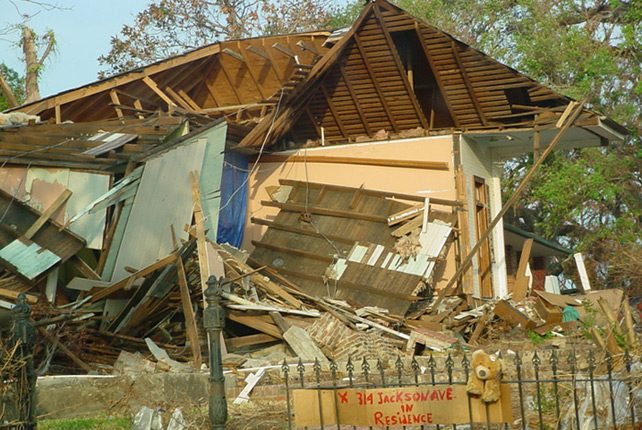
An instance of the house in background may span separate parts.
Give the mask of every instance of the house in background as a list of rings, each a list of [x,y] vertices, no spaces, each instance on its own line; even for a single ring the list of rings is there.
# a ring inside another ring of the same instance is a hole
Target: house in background
[[[15,173],[6,173],[28,159],[26,146],[7,154],[0,172],[17,184],[7,191],[27,201],[23,187],[47,175],[31,172],[32,181],[20,182],[36,166],[50,166],[58,175],[73,162],[98,163],[105,184],[72,194],[87,196],[87,216],[74,217],[84,208],[70,208],[58,221],[72,228],[99,212],[86,227],[96,262],[87,262],[107,286],[171,253],[173,236],[187,238],[183,224],[190,224],[193,211],[190,171],[199,171],[206,234],[213,241],[230,242],[252,252],[249,263],[268,269],[275,278],[301,287],[307,293],[335,295],[367,304],[372,297],[380,307],[396,299],[395,311],[404,314],[417,296],[444,288],[502,207],[500,178],[504,161],[524,153],[542,153],[558,132],[570,100],[412,16],[385,0],[369,2],[351,28],[332,33],[323,31],[221,42],[16,108],[48,123],[13,128],[0,134],[0,146],[6,153],[12,135],[29,129],[48,138],[37,146],[39,156]],[[459,280],[460,292],[478,298],[500,297],[510,293],[505,231],[500,222]],[[557,144],[557,148],[601,147],[624,137],[624,127],[586,108]],[[68,159],[55,156],[59,151],[78,147],[76,139],[59,136],[52,130],[84,127],[82,142],[105,131],[125,134],[95,152],[71,151]],[[126,139],[156,130],[155,117],[176,122],[177,130],[150,147]],[[76,187],[76,181],[56,183],[58,192]],[[145,131],[131,133],[127,128],[138,121]],[[214,274],[217,261],[211,258],[210,267]],[[414,247],[404,256],[403,246]]]

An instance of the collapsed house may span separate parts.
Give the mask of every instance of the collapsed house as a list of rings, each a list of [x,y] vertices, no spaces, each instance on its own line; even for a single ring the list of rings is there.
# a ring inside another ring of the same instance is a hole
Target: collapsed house
[[[538,158],[554,140],[557,149],[603,146],[623,138],[627,131],[614,121],[585,108],[570,123],[570,100],[383,0],[368,3],[352,27],[331,32],[313,32],[221,42],[27,104],[3,115],[18,116],[27,122],[0,127],[1,250],[0,296],[14,301],[18,292],[27,292],[43,324],[66,321],[65,330],[44,336],[66,336],[71,345],[64,353],[74,366],[87,370],[96,364],[111,366],[122,351],[144,348],[151,337],[171,354],[190,344],[192,350],[182,356],[200,362],[202,294],[209,276],[227,277],[227,346],[232,349],[285,340],[299,357],[312,358],[319,345],[327,356],[354,356],[357,348],[344,352],[336,338],[325,338],[329,329],[360,339],[353,344],[376,351],[412,350],[417,343],[438,350],[459,342],[474,343],[494,314],[534,320],[505,302],[495,314],[491,313],[498,299],[512,296],[520,302],[532,289],[560,293],[546,271],[545,258],[571,255],[570,251],[506,224],[489,228],[503,207],[500,180],[504,160],[531,152]],[[383,346],[373,332],[390,336]],[[449,335],[440,333],[447,319]]]

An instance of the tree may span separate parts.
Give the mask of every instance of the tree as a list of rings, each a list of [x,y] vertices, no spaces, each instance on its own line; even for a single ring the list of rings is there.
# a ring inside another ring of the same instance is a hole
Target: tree
[[[25,80],[15,71],[7,66],[3,63],[0,63],[0,112],[10,108],[15,107],[24,101],[25,95]]]
[[[25,79],[20,79],[13,70],[8,69],[3,63],[0,69],[0,95],[8,107],[14,107],[23,101],[30,102],[40,99],[38,81],[44,66],[44,62],[55,48],[55,38],[52,30],[47,30],[45,34],[40,37],[35,34],[32,28],[27,25],[28,21],[36,14],[43,10],[63,9],[54,3],[35,0],[9,0],[20,19],[20,23],[0,28],[0,34],[7,35],[18,32],[20,33],[20,40],[17,44],[21,47],[25,64]],[[23,10],[23,6],[35,7],[34,12],[28,13]],[[15,84],[24,81],[24,90],[17,88]]]
[[[111,38],[111,51],[97,60],[106,68],[100,73],[100,77],[124,71],[223,39],[236,39],[267,34],[276,34],[323,28],[329,16],[327,0],[155,0],[143,11],[136,15],[134,25],[124,25],[120,34]]]

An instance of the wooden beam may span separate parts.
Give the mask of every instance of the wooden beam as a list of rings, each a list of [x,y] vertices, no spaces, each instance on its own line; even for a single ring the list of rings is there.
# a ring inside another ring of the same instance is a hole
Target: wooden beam
[[[453,109],[452,104],[449,99],[445,86],[442,80],[438,69],[432,56],[432,54],[426,45],[426,43],[418,22],[415,22],[415,31],[418,37],[420,44],[423,48],[424,54],[432,70],[441,94],[444,99],[446,105],[450,114],[452,120],[457,128],[460,128],[461,126],[457,117]]]
[[[162,91],[160,89],[156,83],[150,77],[146,76],[141,80],[149,87],[149,88],[171,107],[176,107],[176,104]]]
[[[442,170],[446,171],[450,168],[447,162],[411,160],[387,159],[380,159],[357,157],[310,156],[292,155],[265,155],[260,158],[260,163],[278,163],[282,162],[295,163],[303,163],[301,162],[314,163],[343,164],[377,166],[407,168],[429,170]]]
[[[274,44],[271,47],[286,55],[294,59],[296,63],[299,63],[297,55],[293,52],[286,46],[278,42]]]
[[[340,72],[348,90],[362,122],[365,130],[368,135],[372,135],[373,134],[360,102],[352,85],[345,67],[345,65],[342,61],[339,65]]]
[[[257,248],[261,248],[287,254],[311,259],[328,263],[332,263],[334,260],[334,258],[328,255],[322,255],[311,252],[285,247],[272,245],[267,243],[263,243],[258,241],[251,241],[252,245]]]
[[[189,340],[195,369],[196,368],[200,368],[202,361],[200,342],[198,334],[198,328],[195,317],[184,267],[182,260],[182,258],[177,258],[176,262],[177,274],[180,290],[182,307],[187,331],[187,336]]]
[[[311,206],[296,204],[275,202],[273,201],[262,201],[260,205],[264,206],[277,207],[283,210],[298,212],[307,212],[314,214],[326,215],[345,218],[356,219],[375,222],[387,223],[387,218],[385,217],[373,215],[366,213],[359,213],[348,211],[336,210]]]
[[[267,52],[261,48],[258,47],[253,45],[250,45],[245,49],[263,58],[269,62],[271,62],[271,59]]]
[[[115,105],[121,105],[118,95],[116,91],[117,90],[112,89],[110,92],[110,96],[111,100],[114,104]],[[122,118],[124,116],[122,110],[119,108],[115,107],[115,110],[118,118]]]
[[[204,219],[202,209],[202,204],[200,188],[199,184],[200,184],[198,172],[194,171],[189,173],[190,174],[193,203],[193,211],[195,224],[197,245],[201,283],[203,298],[205,298],[205,292],[207,288],[207,283],[210,273],[209,274],[204,223]]]
[[[477,96],[466,70],[466,69],[460,56],[458,48],[458,43],[454,40],[452,40],[451,43],[453,55],[456,61],[465,84],[472,101],[477,111],[481,121],[484,126],[488,125],[488,123]]]
[[[240,337],[228,338],[224,341],[229,349],[238,348],[245,346],[249,346],[266,343],[275,342],[279,341],[279,339],[275,337],[268,335],[264,333],[249,335]]]
[[[88,279],[93,280],[99,280],[101,279],[99,275],[82,259],[76,254],[71,257],[68,261],[84,276]]]
[[[343,236],[339,236],[328,234],[322,234],[317,232],[313,230],[309,230],[290,226],[285,224],[281,224],[276,222],[263,219],[255,218],[251,218],[251,222],[258,225],[262,225],[279,230],[284,231],[291,232],[312,237],[322,238],[326,238],[334,242],[339,242],[349,244],[353,244],[355,240],[347,238]]]
[[[276,326],[276,325],[268,323],[262,320],[252,316],[247,315],[246,313],[235,311],[227,311],[227,317],[231,320],[236,322],[247,326],[273,337],[278,339],[283,340],[283,336]]]
[[[447,294],[450,292],[461,276],[471,263],[477,252],[485,241],[502,219],[505,214],[508,210],[517,200],[534,174],[542,163],[554,148],[582,111],[586,99],[579,103],[570,102],[566,110],[572,112],[563,126],[558,132],[542,155],[533,165],[524,177],[521,183],[515,190],[511,196],[500,210],[468,254],[449,281],[432,304],[433,311],[436,310]]]
[[[408,78],[391,36],[384,18],[377,4],[373,9],[376,16],[380,23],[387,44],[397,68],[412,105],[419,120],[425,129],[429,129],[429,123],[419,104],[413,89],[409,82]]]
[[[518,266],[515,283],[514,283],[512,299],[518,303],[525,299],[527,294],[529,277],[526,274],[526,268],[529,260],[534,239],[530,238],[525,241],[522,250]]]
[[[335,107],[326,88],[324,84],[321,84],[321,89],[325,98],[327,104],[340,130],[343,137],[348,139],[349,135],[342,121],[341,120],[340,116]]]
[[[50,218],[67,200],[72,194],[72,193],[69,189],[65,189],[56,199],[39,217],[29,228],[23,235],[26,239],[31,239],[37,232]]]
[[[240,62],[246,64],[246,61],[244,57],[239,53],[229,48],[223,48],[222,53],[226,54]]]
[[[114,283],[107,287],[98,289],[87,303],[93,303],[106,297],[123,288],[127,285],[131,285],[134,280],[145,276],[174,262],[177,257],[174,252],[166,257],[142,269],[128,277]]]
[[[376,92],[379,98],[393,129],[393,131],[398,132],[399,128],[393,116],[390,108],[387,103],[380,85],[374,74],[372,65],[371,65],[370,61],[366,55],[365,50],[359,37],[355,32],[353,39],[358,50],[363,60],[365,68],[372,82]]]
[[[306,50],[312,53],[316,56],[321,56],[321,55],[318,51],[315,46],[303,40],[300,40],[295,44],[300,47],[304,50]]]
[[[178,89],[178,94],[190,105],[192,109],[198,112],[203,112],[203,110],[194,101],[183,89]]]
[[[191,105],[187,103],[184,99],[171,88],[169,86],[165,86],[165,92],[170,95],[169,96],[173,98],[175,102],[176,102],[187,111],[192,112],[199,113],[193,109]]]

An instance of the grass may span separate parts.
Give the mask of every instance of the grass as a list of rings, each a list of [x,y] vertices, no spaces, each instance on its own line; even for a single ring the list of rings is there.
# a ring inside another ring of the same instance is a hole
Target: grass
[[[57,420],[38,420],[38,430],[130,430],[132,425],[132,419],[123,417],[96,417],[92,418],[65,419]]]

